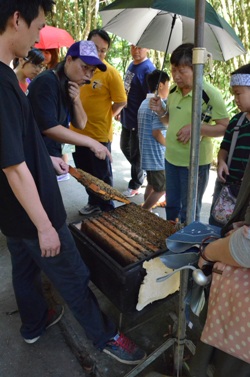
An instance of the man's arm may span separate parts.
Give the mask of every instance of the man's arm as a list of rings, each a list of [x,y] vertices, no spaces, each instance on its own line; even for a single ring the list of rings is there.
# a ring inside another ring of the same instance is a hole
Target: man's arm
[[[210,125],[206,123],[203,123],[201,126],[201,136],[216,137],[224,136],[224,134],[226,130],[229,123],[229,118],[222,118],[224,119],[214,120],[216,125]]]
[[[127,105],[127,102],[123,102],[117,103],[114,102],[112,105],[112,111],[113,117],[115,117],[120,114],[121,110]]]
[[[159,97],[152,97],[154,98],[150,98],[149,104],[149,108],[158,115],[160,121],[164,124],[168,124],[169,120],[169,115],[166,109],[167,108],[163,108],[161,98]]]
[[[213,137],[217,137],[224,136],[227,127],[229,122],[229,118],[223,118],[225,119],[215,120],[215,124],[211,125],[206,123],[201,124],[200,135],[202,136]],[[177,136],[177,140],[182,143],[185,144],[191,139],[191,124],[189,124],[184,126],[178,131]]]
[[[60,241],[57,232],[53,227],[43,207],[33,178],[25,162],[20,164],[11,166],[2,170],[6,176],[12,190],[17,199],[26,212],[37,229],[38,233],[39,242],[41,250],[41,255],[44,257],[52,257],[58,255],[60,252]]]
[[[53,166],[55,170],[56,174],[60,175],[68,173],[69,167],[67,163],[63,161],[63,159],[59,157],[51,156],[50,156]]]
[[[85,135],[82,135],[67,128],[61,125],[56,126],[43,131],[43,134],[54,140],[55,140],[61,143],[66,143],[75,145],[80,146],[88,147],[94,153],[96,157],[104,160],[107,156],[112,162],[112,158],[110,153],[106,147],[97,141]]]

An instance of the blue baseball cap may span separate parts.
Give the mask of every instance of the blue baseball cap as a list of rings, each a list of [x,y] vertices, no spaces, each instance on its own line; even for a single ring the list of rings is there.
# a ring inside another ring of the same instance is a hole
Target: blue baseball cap
[[[95,45],[93,41],[80,41],[71,45],[69,48],[66,56],[78,57],[79,58],[84,62],[87,64],[92,65],[97,67],[102,71],[106,71],[107,68],[105,64],[99,59],[97,50]]]

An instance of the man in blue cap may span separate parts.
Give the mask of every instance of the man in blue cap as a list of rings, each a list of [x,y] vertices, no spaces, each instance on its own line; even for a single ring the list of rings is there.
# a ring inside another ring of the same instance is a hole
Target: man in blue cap
[[[84,129],[87,118],[80,99],[80,86],[89,83],[97,67],[102,71],[106,71],[106,66],[100,60],[94,43],[89,41],[81,41],[73,44],[69,49],[63,62],[59,63],[54,70],[47,70],[43,72],[30,83],[28,93],[28,97],[34,110],[34,114],[39,127],[50,155],[58,157],[62,157],[62,147],[64,143],[88,147],[93,151],[97,158],[104,159],[108,156],[111,160],[111,156],[107,148],[97,141],[87,136],[81,135],[69,129],[69,122],[71,121],[77,129]]]

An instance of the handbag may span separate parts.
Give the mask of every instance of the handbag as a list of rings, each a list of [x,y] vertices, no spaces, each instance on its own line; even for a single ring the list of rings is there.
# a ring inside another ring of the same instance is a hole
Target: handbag
[[[214,219],[219,225],[224,226],[228,222],[233,212],[240,187],[240,184],[234,184],[224,184],[220,191],[218,196],[213,205],[211,212],[212,224]],[[234,129],[233,135],[231,143],[227,163],[229,169],[231,163],[233,154],[238,136],[240,128],[247,113],[243,113],[239,119]]]
[[[228,222],[234,210],[237,198],[232,192],[232,190],[231,185],[224,185],[221,190],[213,206],[211,213],[212,218],[219,224],[223,226]],[[238,192],[240,187],[241,186],[238,186]]]
[[[250,269],[230,266],[217,261],[213,266],[212,280],[209,297],[207,318],[201,336],[201,341],[244,361],[250,364]]]

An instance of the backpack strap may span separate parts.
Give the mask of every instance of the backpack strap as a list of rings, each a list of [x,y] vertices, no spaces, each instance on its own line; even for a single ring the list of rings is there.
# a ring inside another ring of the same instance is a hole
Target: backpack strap
[[[208,104],[208,103],[210,99],[210,98],[207,93],[203,90],[202,93],[202,98],[205,103]],[[174,86],[170,91],[170,93],[168,94],[174,93],[176,91],[177,87],[178,86]]]
[[[236,125],[233,130],[233,135],[232,139],[228,156],[227,163],[228,169],[230,165],[237,140],[240,128],[246,116],[247,112],[244,112],[238,120]]]
[[[202,98],[205,103],[208,104],[208,103],[210,99],[210,98],[207,93],[203,90],[202,93]]]
[[[169,94],[171,94],[176,91],[177,86],[175,86],[170,90]]]

